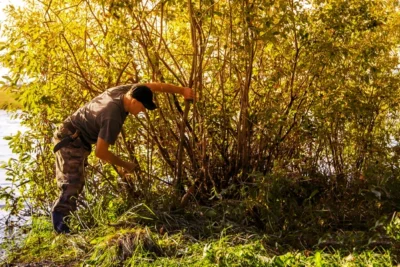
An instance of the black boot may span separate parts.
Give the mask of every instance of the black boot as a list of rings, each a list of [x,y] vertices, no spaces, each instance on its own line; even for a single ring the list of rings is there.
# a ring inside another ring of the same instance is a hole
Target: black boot
[[[56,211],[53,211],[52,214],[52,221],[54,229],[57,233],[70,233],[70,230],[65,221],[65,219],[66,215]]]

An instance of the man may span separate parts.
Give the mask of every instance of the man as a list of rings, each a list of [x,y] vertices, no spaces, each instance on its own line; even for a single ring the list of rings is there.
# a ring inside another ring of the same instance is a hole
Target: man
[[[109,150],[109,146],[114,144],[122,128],[122,126],[128,114],[136,115],[146,109],[153,110],[157,107],[153,101],[153,92],[158,92],[175,93],[183,95],[185,100],[191,100],[194,96],[192,89],[186,87],[182,87],[161,83],[149,83],[145,84],[138,84],[118,86],[107,90],[76,111],[74,114],[64,121],[54,134],[54,140],[55,146],[54,151],[56,155],[56,175],[58,187],[62,190],[52,210],[52,221],[54,228],[57,233],[69,233],[70,230],[65,222],[65,217],[76,210],[76,201],[83,188],[85,182],[84,177],[84,165],[87,158],[91,151],[91,145],[96,143],[95,155],[106,162],[120,166],[129,172],[135,167],[135,163],[124,161]]]

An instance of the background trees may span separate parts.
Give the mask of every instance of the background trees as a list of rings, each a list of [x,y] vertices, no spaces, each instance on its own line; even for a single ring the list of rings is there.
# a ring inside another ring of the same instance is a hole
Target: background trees
[[[261,1],[110,1],[45,0],[29,2],[24,10],[8,8],[9,19],[1,28],[8,41],[1,44],[0,63],[12,70],[2,87],[17,94],[24,107],[23,122],[32,129],[23,136],[14,136],[10,143],[21,158],[8,164],[8,173],[22,193],[18,198],[8,188],[2,191],[15,209],[27,199],[34,212],[47,212],[56,195],[51,138],[54,127],[83,104],[106,89],[119,84],[156,81],[194,87],[198,96],[192,107],[185,129],[183,162],[184,186],[192,203],[212,205],[217,201],[229,199],[240,200],[241,215],[264,228],[268,219],[271,230],[303,226],[312,217],[310,225],[325,220],[330,228],[344,222],[337,212],[351,218],[357,211],[377,219],[385,212],[393,211],[398,195],[398,128],[399,76],[398,69],[399,17],[397,1]],[[88,173],[86,194],[82,202],[93,217],[97,215],[89,208],[99,205],[106,209],[126,210],[133,202],[158,200],[160,207],[171,208],[169,199],[181,200],[185,192],[176,195],[173,184],[176,180],[178,147],[180,142],[183,99],[170,95],[157,95],[159,109],[140,118],[129,118],[114,149],[121,156],[139,162],[140,167],[131,175],[91,158]],[[299,225],[284,218],[285,211],[304,223]],[[312,215],[303,217],[308,206]],[[382,204],[382,197],[389,199],[386,206]],[[320,214],[315,211],[325,209],[330,212]]]

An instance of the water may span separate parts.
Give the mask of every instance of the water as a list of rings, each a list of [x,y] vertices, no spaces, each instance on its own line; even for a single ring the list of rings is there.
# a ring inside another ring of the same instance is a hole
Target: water
[[[11,114],[3,110],[0,110],[0,165],[8,161],[12,157],[16,158],[16,155],[12,153],[12,152],[8,145],[8,141],[3,139],[5,136],[9,136],[15,134],[19,131],[24,131],[25,129],[20,125],[20,121],[15,119],[11,119]],[[5,219],[8,215],[6,211],[2,209],[5,203],[3,200],[0,200],[0,242],[1,244],[5,235],[3,226]],[[0,187],[10,186],[12,184],[8,181],[6,181],[6,170],[1,168],[0,169]],[[4,251],[0,250],[0,260],[4,255]]]
[[[24,128],[20,125],[20,121],[16,119],[11,119],[11,114],[3,110],[0,110],[0,164],[7,162],[11,158],[16,156],[11,150],[8,146],[8,141],[3,139],[5,136],[9,136],[15,134],[19,131],[24,131]],[[0,187],[8,186],[12,183],[6,181],[6,170],[1,168],[0,169]],[[0,207],[4,206],[4,201],[0,201]],[[0,217],[5,212],[0,209]]]

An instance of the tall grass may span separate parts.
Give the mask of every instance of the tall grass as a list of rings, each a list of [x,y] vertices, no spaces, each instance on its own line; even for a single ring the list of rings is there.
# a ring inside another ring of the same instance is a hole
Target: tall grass
[[[284,242],[279,242],[279,237],[265,234],[251,228],[246,228],[232,222],[224,222],[217,211],[213,218],[206,215],[186,213],[167,214],[163,212],[153,211],[146,207],[142,209],[132,209],[115,220],[119,223],[99,223],[97,227],[65,235],[57,235],[52,230],[51,222],[48,217],[35,217],[23,242],[18,247],[8,242],[8,247],[3,245],[8,251],[8,258],[0,264],[34,264],[50,266],[197,266],[378,266],[392,266],[397,263],[397,247],[399,219],[395,216],[386,227],[388,233],[392,239],[392,245],[385,248],[379,245],[362,249],[350,248],[335,248],[331,245],[316,244],[312,249],[299,250]],[[359,233],[344,233],[354,239],[364,237]]]

